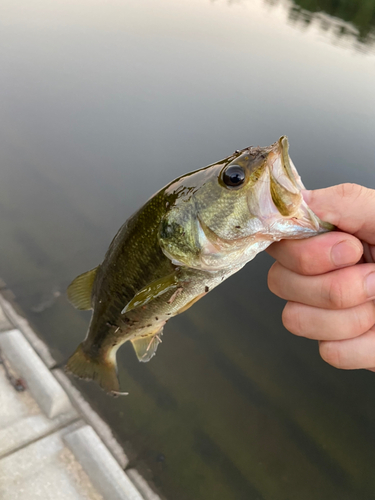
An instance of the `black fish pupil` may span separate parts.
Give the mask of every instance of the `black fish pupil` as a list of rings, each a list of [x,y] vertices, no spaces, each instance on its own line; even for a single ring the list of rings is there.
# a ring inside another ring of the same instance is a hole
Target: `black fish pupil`
[[[241,185],[244,181],[245,179],[245,173],[243,169],[243,168],[238,165],[232,165],[226,169],[223,176],[223,180],[225,184],[229,187],[237,187]]]

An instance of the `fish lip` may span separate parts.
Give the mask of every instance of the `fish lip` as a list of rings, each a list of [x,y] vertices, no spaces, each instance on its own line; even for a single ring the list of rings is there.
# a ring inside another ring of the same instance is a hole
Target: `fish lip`
[[[299,175],[296,169],[290,159],[289,154],[289,143],[287,135],[282,135],[277,142],[278,148],[280,155],[280,159],[284,170],[287,176],[294,186],[300,191],[305,188]]]
[[[295,213],[285,216],[281,214],[279,209],[275,203],[275,207],[283,219],[293,220],[293,225],[306,229],[310,228],[312,232],[319,233],[333,230],[336,227],[327,222],[323,221],[312,211],[303,198],[301,191],[306,189],[297,170],[289,156],[289,142],[287,136],[283,134],[273,146],[267,157],[267,162],[269,169],[270,181],[273,175],[275,180],[281,183],[281,186],[300,196],[300,203]],[[283,173],[290,182],[289,186],[283,184],[280,174],[276,174],[274,170],[275,162],[281,163]]]
[[[300,177],[289,156],[289,142],[287,136],[281,136],[278,142],[279,144],[281,155],[281,160],[286,171],[290,179],[299,191],[305,190],[305,186],[304,186]],[[314,213],[303,199],[302,204],[305,208],[312,223],[317,232],[323,232],[335,230],[335,226],[328,222],[322,220]]]

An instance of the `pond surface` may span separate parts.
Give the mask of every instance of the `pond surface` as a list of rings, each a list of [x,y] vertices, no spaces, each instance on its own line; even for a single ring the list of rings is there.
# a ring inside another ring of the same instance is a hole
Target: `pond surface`
[[[291,146],[291,156],[308,188],[316,188],[343,182],[356,182],[375,188],[375,105],[374,0],[273,2],[208,0],[126,0],[79,0],[2,0],[0,22],[0,103],[1,107],[0,190],[0,275],[14,292],[25,313],[60,363],[68,357],[85,335],[90,314],[77,312],[68,304],[63,290],[76,275],[98,265],[118,228],[154,192],[177,176],[218,160],[247,145],[268,145],[287,133]],[[263,253],[184,314],[169,322],[156,357],[149,364],[139,364],[129,344],[118,353],[122,389],[131,392],[127,398],[112,399],[91,383],[76,382],[93,405],[110,424],[132,461],[168,500],[362,500],[375,498],[375,373],[337,371],[320,360],[316,343],[290,335],[281,325],[282,302],[268,291],[265,278],[272,259]]]

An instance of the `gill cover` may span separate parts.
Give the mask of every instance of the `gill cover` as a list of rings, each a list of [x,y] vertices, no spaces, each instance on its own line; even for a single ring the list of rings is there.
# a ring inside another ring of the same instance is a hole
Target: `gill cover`
[[[258,171],[264,162],[264,158],[250,158],[248,149],[210,166],[181,178],[169,186],[167,192],[175,196],[175,201],[162,220],[159,233],[159,242],[164,253],[175,264],[202,270],[216,271],[232,265],[243,265],[249,258],[244,258],[244,253],[251,243],[250,239],[263,227],[257,218],[250,213],[247,201],[248,192],[254,186],[260,175]]]

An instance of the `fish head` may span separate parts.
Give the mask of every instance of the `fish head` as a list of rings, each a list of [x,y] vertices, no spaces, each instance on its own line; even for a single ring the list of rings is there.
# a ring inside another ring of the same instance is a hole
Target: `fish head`
[[[159,239],[163,252],[177,265],[183,265],[202,270],[214,271],[230,267],[239,268],[272,243],[284,239],[298,239],[312,236],[333,229],[331,224],[321,221],[306,204],[301,192],[304,188],[300,177],[289,156],[289,148],[287,136],[282,136],[277,142],[267,147],[250,147],[239,151],[219,162],[177,179],[165,189],[165,194],[173,202],[167,203],[168,210],[161,223]]]

